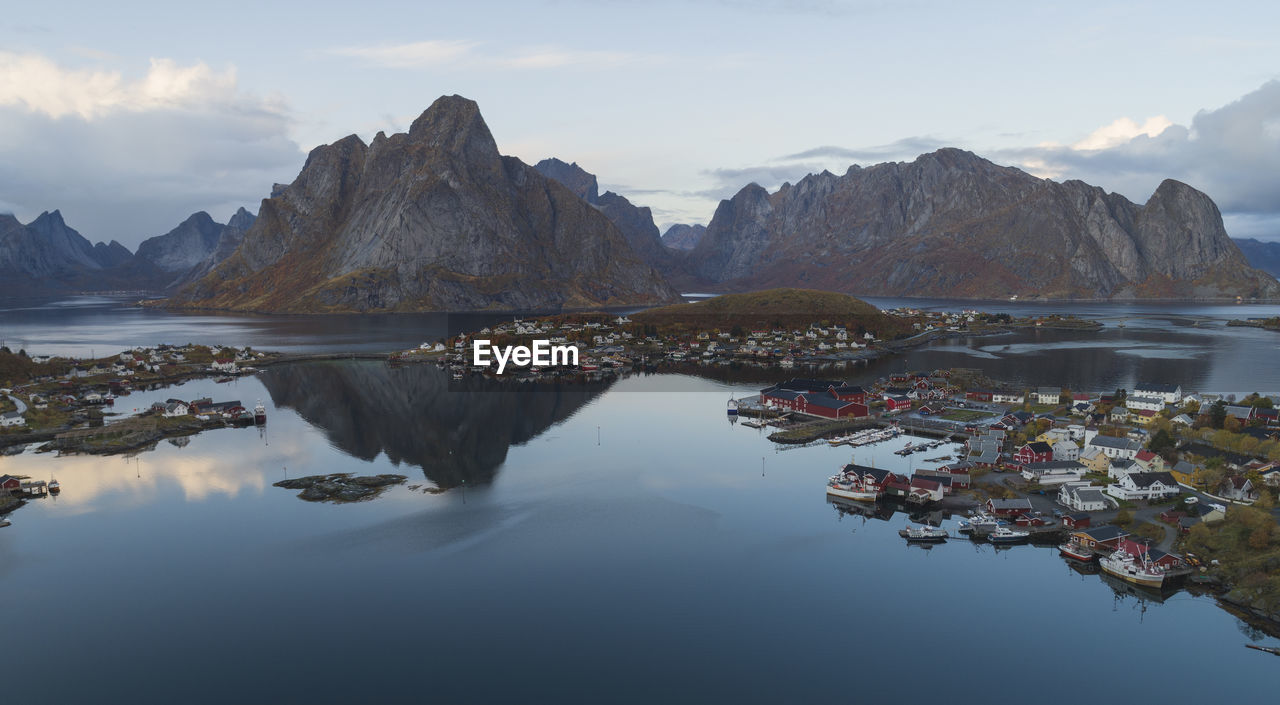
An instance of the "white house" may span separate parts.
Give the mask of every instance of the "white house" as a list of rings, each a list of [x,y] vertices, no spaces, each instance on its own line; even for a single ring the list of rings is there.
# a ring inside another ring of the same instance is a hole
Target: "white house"
[[[1107,486],[1106,493],[1117,498],[1127,500],[1156,500],[1176,496],[1180,493],[1181,489],[1171,474],[1167,472],[1134,472],[1124,475],[1118,482]]]
[[[998,404],[1012,404],[1019,405],[1024,403],[1025,399],[1023,394],[1012,392],[1005,392],[995,391],[992,396],[992,402]]]
[[[1159,397],[1166,403],[1179,403],[1183,397],[1180,385],[1161,384],[1153,383],[1140,383],[1134,387],[1133,393],[1135,396],[1152,397]]]
[[[1157,412],[1163,410],[1165,406],[1165,402],[1163,397],[1155,396],[1135,396],[1126,397],[1125,406],[1132,411],[1143,410],[1155,411]]]
[[[1088,441],[1088,445],[1100,448],[1107,457],[1114,458],[1133,459],[1141,449],[1141,443],[1130,439],[1099,435],[1095,435]]]
[[[1118,480],[1127,475],[1134,472],[1144,472],[1144,468],[1138,465],[1135,460],[1122,458],[1112,458],[1109,463],[1107,472],[1109,479]]]
[[[1060,487],[1057,502],[1075,511],[1102,511],[1109,508],[1110,504],[1100,488],[1092,487],[1089,482],[1066,482]]]
[[[25,419],[22,414],[15,411],[0,414],[0,427],[13,427],[24,426],[26,423]]]
[[[184,402],[175,400],[171,400],[164,404],[163,416],[168,417],[186,416],[189,412],[189,406]]]
[[[1079,463],[1073,460],[1071,461],[1053,461],[1037,463],[1031,463],[1025,466],[1021,474],[1026,481],[1035,481],[1042,485],[1049,485],[1080,481],[1087,470]]]
[[[1061,390],[1057,388],[1045,387],[1039,387],[1034,394],[1036,403],[1043,405],[1056,405],[1059,401],[1061,394]]]
[[[1078,461],[1080,454],[1080,447],[1073,441],[1063,440],[1052,444],[1053,454],[1054,461]]]

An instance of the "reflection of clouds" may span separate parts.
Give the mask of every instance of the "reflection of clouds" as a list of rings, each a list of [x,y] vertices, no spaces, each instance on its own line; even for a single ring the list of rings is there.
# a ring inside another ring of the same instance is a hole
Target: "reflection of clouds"
[[[234,498],[242,494],[261,495],[267,486],[284,476],[286,467],[308,467],[314,465],[311,449],[299,438],[285,437],[266,445],[257,443],[257,433],[250,442],[245,430],[226,430],[195,437],[185,449],[163,444],[155,450],[131,457],[119,456],[63,455],[29,453],[0,459],[0,474],[22,474],[38,479],[57,477],[63,489],[57,497],[39,501],[56,501],[60,513],[70,515],[90,513],[102,508],[128,509],[150,503],[171,488],[177,488],[186,502],[201,502],[215,496]]]

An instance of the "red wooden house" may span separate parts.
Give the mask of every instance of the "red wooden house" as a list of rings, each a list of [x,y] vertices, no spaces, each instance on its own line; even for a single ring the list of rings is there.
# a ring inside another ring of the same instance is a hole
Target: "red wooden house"
[[[1122,538],[1115,550],[1124,552],[1136,557],[1143,558],[1158,566],[1167,569],[1175,568],[1182,564],[1182,558],[1175,554],[1170,554],[1156,548],[1129,538]]]
[[[1024,445],[1017,451],[1013,455],[1013,461],[1018,464],[1024,466],[1034,463],[1048,462],[1053,460],[1053,451],[1051,446],[1046,442],[1040,441],[1036,441]]]
[[[1032,512],[1031,500],[1025,499],[1002,499],[990,498],[986,503],[987,511],[995,516],[1004,517],[1015,517]]]
[[[889,395],[885,395],[884,398],[887,411],[906,411],[911,409],[911,401],[907,396]]]
[[[5,474],[7,475],[0,476],[0,491],[13,492],[18,492],[21,488],[21,480],[15,477]]]
[[[1062,517],[1062,523],[1064,527],[1071,529],[1081,529],[1088,528],[1091,523],[1091,516],[1087,513],[1081,512]]]
[[[965,396],[967,399],[984,402],[991,402],[993,399],[993,392],[985,390],[975,390],[973,391],[966,392]]]

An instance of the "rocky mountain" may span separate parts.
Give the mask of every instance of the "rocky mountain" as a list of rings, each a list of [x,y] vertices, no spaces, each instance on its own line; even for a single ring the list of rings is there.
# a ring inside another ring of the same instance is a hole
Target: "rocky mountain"
[[[702,225],[676,224],[669,227],[667,231],[661,235],[661,244],[670,249],[686,251],[694,248],[706,232],[706,227]]]
[[[231,256],[243,241],[246,232],[257,218],[241,206],[237,211],[221,229],[217,241],[212,249],[204,258],[181,274],[174,282],[173,286],[181,286],[204,277],[220,264]]]
[[[136,254],[118,242],[92,244],[77,231],[66,224],[59,211],[46,212],[24,226],[11,215],[0,215],[0,296],[50,295],[91,291],[161,291],[186,277],[200,265],[210,268],[234,250],[253,216],[241,209],[227,226],[216,223],[204,211],[194,214],[168,234],[144,240]]]
[[[1280,279],[1280,242],[1266,242],[1251,238],[1233,238],[1233,240],[1247,259],[1251,266],[1266,272]]]
[[[176,275],[187,272],[208,257],[216,248],[225,226],[215,222],[205,211],[198,211],[166,234],[147,239],[140,244],[136,253],[137,257],[149,262],[161,271]]]
[[[544,175],[561,183],[586,202],[594,206],[619,229],[633,250],[648,264],[662,271],[669,271],[675,265],[670,255],[662,245],[660,235],[649,208],[636,206],[626,198],[612,191],[599,195],[597,177],[581,168],[576,162],[568,164],[558,159],[550,158],[538,162],[534,168]]]
[[[456,96],[438,98],[403,134],[378,134],[369,145],[354,135],[312,150],[296,180],[265,201],[236,252],[206,276],[182,288],[170,301],[171,306],[264,311],[387,311],[503,309],[525,310],[654,303],[674,300],[678,294],[638,256],[611,221],[563,185],[513,157],[502,156],[475,102]]]
[[[136,289],[135,281],[150,282],[152,274],[146,267],[137,267],[129,250],[116,241],[94,244],[66,224],[60,211],[42,213],[25,226],[10,214],[0,214],[0,296],[48,295],[70,291]]]
[[[1054,182],[1001,166],[959,149],[942,149],[909,162],[850,168],[844,175],[812,174],[771,194],[753,183],[720,204],[704,236],[689,254],[689,268],[700,281],[723,290],[748,290],[787,285],[866,294],[971,297],[1043,296],[1057,298],[1103,298],[1280,296],[1280,282],[1253,268],[1226,235],[1218,209],[1206,195],[1178,181],[1166,180],[1143,206],[1079,181]]]

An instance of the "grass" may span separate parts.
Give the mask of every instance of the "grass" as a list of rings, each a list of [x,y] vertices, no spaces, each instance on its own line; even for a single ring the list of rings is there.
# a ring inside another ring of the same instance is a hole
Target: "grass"
[[[962,409],[950,409],[945,413],[937,417],[945,420],[961,422],[967,422],[985,418],[992,415],[988,412]]]

